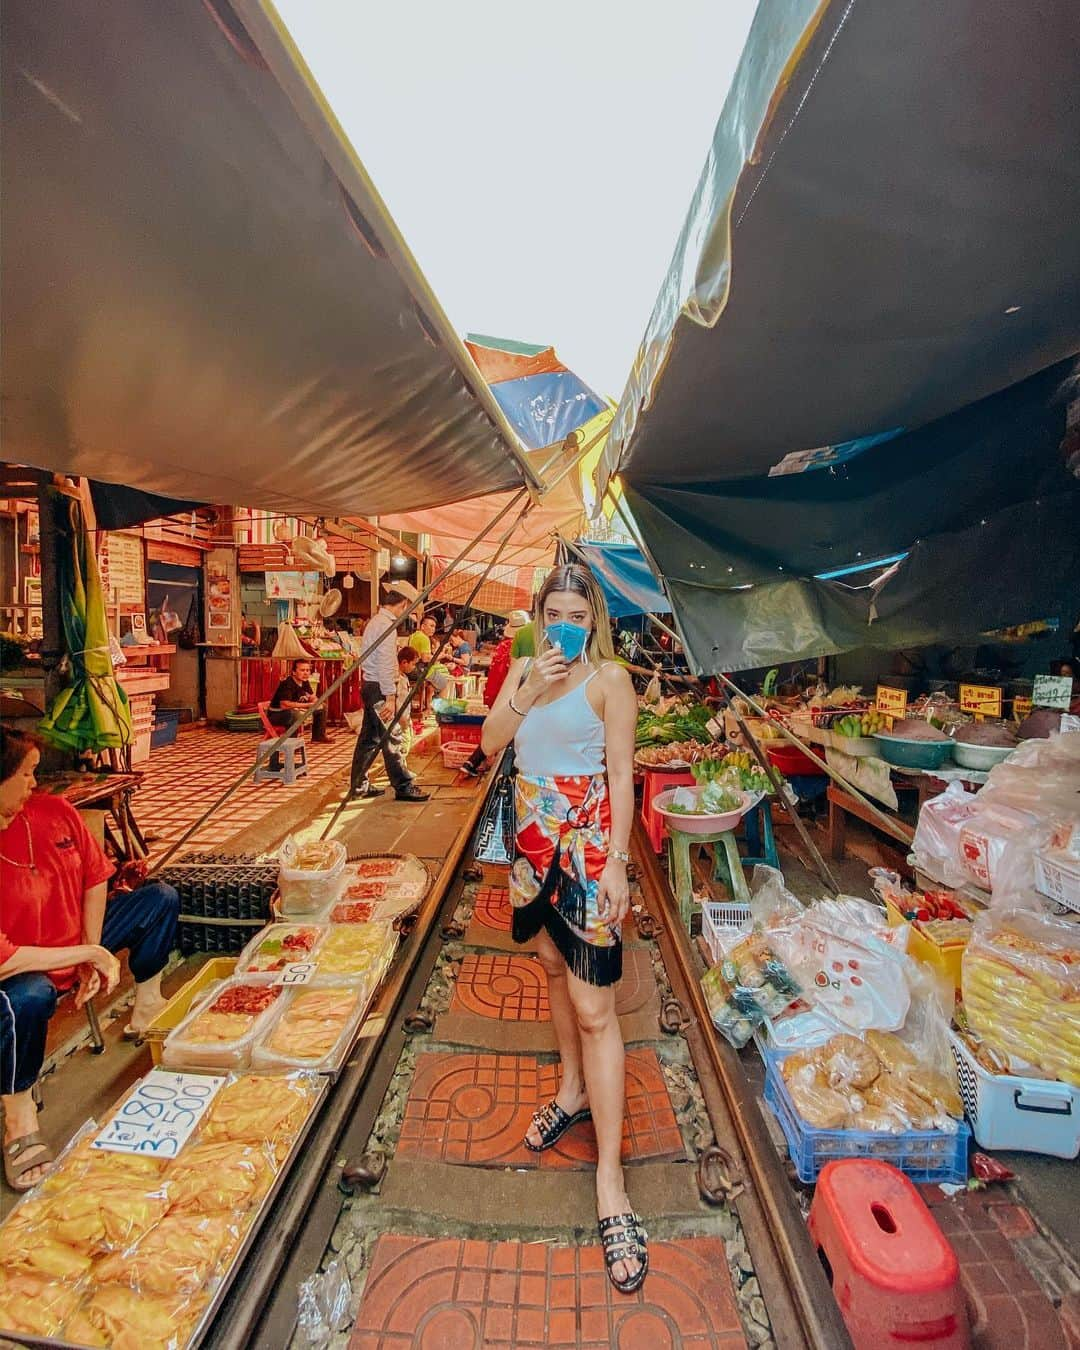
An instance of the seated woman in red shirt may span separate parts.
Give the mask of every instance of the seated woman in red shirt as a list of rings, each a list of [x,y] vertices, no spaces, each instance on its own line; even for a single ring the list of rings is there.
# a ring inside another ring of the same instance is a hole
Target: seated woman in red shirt
[[[64,799],[34,792],[39,750],[34,738],[0,727],[0,1100],[4,1115],[3,1154],[5,1176],[14,1190],[27,1190],[44,1176],[54,1156],[37,1130],[37,1112],[31,1093],[44,1059],[47,1028],[59,994],[74,988],[79,1007],[99,991],[112,992],[120,974],[114,952],[127,948],[136,987],[129,1033],[139,1035],[163,1005],[159,979],[175,942],[179,899],[175,889],[155,882],[106,902],[107,882],[114,870],[77,811]]]

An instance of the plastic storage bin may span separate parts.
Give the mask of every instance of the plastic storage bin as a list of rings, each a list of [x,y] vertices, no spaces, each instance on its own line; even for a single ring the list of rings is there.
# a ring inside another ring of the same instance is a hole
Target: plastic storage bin
[[[441,743],[441,751],[444,767],[451,769],[460,769],[472,756],[478,747],[478,742],[474,743],[459,741]]]
[[[479,717],[466,721],[458,719],[450,721],[440,717],[439,722],[440,745],[456,744],[469,745],[470,751],[480,745],[484,718]]]
[[[885,901],[889,926],[894,928],[906,924],[909,928],[907,954],[940,970],[952,983],[954,988],[960,988],[962,959],[967,943],[960,942],[941,945],[922,933],[914,923],[910,923],[892,901],[886,896]]]
[[[195,1001],[201,997],[209,987],[227,979],[234,974],[237,959],[230,957],[219,957],[210,960],[168,1000],[165,1006],[150,1023],[145,1034],[145,1039],[149,1044],[154,1065],[161,1063],[165,1039],[187,1015]]]
[[[767,744],[763,746],[766,756],[775,769],[788,778],[795,776],[822,776],[825,772],[799,748],[789,743],[785,743],[781,745]]]
[[[232,978],[215,987],[211,987],[203,998],[198,1001],[177,1028],[165,1040],[162,1061],[165,1067],[175,1069],[203,1069],[213,1071],[247,1069],[250,1064],[254,1045],[276,1021],[282,1010],[282,997],[279,993],[273,1003],[250,1019],[247,1028],[233,1040],[207,1042],[198,1039],[197,1020],[225,990],[238,987],[255,988],[261,994],[267,991],[266,983]]]
[[[326,925],[309,922],[284,922],[273,924],[257,933],[247,945],[236,963],[236,973],[239,977],[268,984],[273,983],[279,976],[284,965],[313,960],[329,929]],[[315,936],[311,947],[307,951],[299,950],[290,953],[283,947],[280,953],[263,953],[261,964],[265,965],[266,969],[252,969],[264,944],[283,941],[288,935],[309,929]],[[276,969],[271,968],[274,961],[283,962]]]
[[[253,1051],[252,1063],[255,1070],[282,1071],[306,1069],[322,1073],[335,1073],[340,1069],[362,1024],[374,990],[374,984],[315,987],[309,985],[287,993],[281,1015],[263,1035]],[[273,1048],[271,1043],[278,1034],[286,1030],[294,1010],[303,1009],[306,1000],[337,994],[352,998],[352,1004],[330,1049],[320,1054],[287,1053]]]
[[[1050,851],[1040,851],[1035,853],[1035,883],[1038,890],[1052,900],[1076,912],[1080,912],[1080,861],[1065,853]]]
[[[849,1129],[837,1130],[816,1129],[808,1125],[797,1112],[779,1069],[783,1055],[766,1051],[765,1101],[777,1117],[788,1144],[790,1154],[800,1180],[806,1183],[814,1182],[827,1162],[842,1158],[868,1157],[889,1163],[916,1182],[962,1184],[966,1181],[968,1148],[971,1132],[965,1121],[957,1122],[956,1134],[939,1131],[910,1131],[894,1134]]]
[[[1037,1152],[1068,1159],[1080,1156],[1080,1090],[1065,1083],[1008,1075],[995,1075],[980,1065],[962,1038],[950,1033],[961,1096],[977,1142],[984,1148]]]
[[[704,901],[701,906],[702,922],[702,934],[714,963],[719,963],[722,959],[721,931],[726,930],[728,934],[748,932],[752,926],[751,906],[742,903],[728,902]]]

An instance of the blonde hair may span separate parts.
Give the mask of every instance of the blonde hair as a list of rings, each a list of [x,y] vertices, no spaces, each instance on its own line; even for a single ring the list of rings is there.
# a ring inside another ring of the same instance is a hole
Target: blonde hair
[[[548,648],[543,618],[544,606],[548,597],[554,592],[571,592],[581,596],[587,601],[592,614],[593,626],[587,642],[586,651],[589,662],[594,665],[616,659],[611,633],[611,622],[604,594],[591,570],[581,563],[570,563],[555,567],[548,575],[535,598],[533,616],[537,656],[542,655]]]

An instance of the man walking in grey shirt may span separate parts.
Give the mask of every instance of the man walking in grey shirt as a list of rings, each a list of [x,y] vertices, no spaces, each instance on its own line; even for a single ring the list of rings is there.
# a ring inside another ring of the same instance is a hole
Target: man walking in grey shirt
[[[362,645],[369,653],[361,662],[363,711],[363,720],[352,760],[350,796],[372,797],[381,795],[381,790],[372,786],[368,778],[368,771],[386,727],[397,711],[396,692],[398,669],[396,636],[391,631],[419,594],[409,582],[388,580],[382,587],[382,606],[365,628]],[[402,755],[402,738],[395,734],[389,737],[382,749],[384,765],[398,801],[424,802],[431,796],[417,787]],[[384,634],[388,634],[375,650],[369,650]]]

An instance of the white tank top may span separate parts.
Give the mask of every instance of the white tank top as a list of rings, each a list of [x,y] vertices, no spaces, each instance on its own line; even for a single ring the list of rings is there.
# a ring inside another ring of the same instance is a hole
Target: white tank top
[[[579,685],[549,704],[533,706],[521,723],[514,739],[516,767],[527,777],[571,777],[604,773],[605,725],[593,708],[586,694],[587,686],[598,671],[593,670]]]

